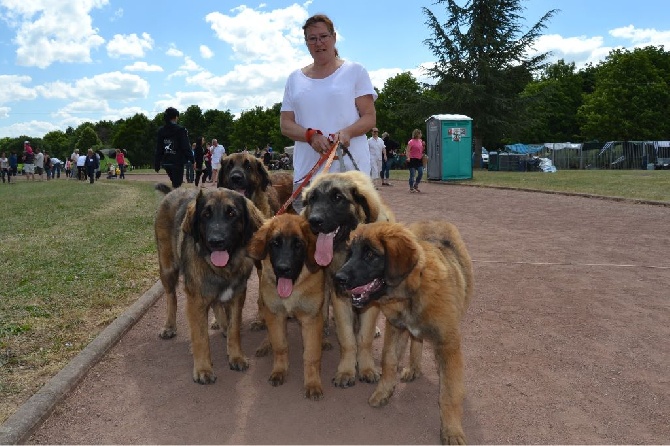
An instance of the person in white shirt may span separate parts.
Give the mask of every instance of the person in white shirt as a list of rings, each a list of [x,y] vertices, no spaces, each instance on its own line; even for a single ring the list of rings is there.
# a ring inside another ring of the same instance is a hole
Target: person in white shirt
[[[220,168],[220,164],[222,159],[225,155],[225,148],[221,145],[219,145],[217,139],[212,139],[212,145],[211,149],[212,153],[212,161],[211,159],[212,167],[212,182],[217,184],[218,180],[218,172]]]
[[[291,73],[286,83],[280,114],[280,127],[283,135],[295,141],[293,158],[294,180],[303,178],[331,146],[328,136],[332,134],[348,149],[361,172],[370,173],[370,160],[366,134],[376,123],[376,113],[374,102],[378,95],[374,89],[368,73],[361,64],[341,59],[335,46],[337,39],[333,23],[326,15],[316,15],[308,18],[303,27],[306,46],[313,59],[312,63]],[[336,161],[331,167],[331,172],[355,169],[349,155],[343,158],[344,168]],[[302,208],[301,199],[296,199],[292,205],[298,213]]]
[[[377,128],[372,128],[372,137],[368,139],[368,143],[370,158],[371,169],[370,170],[370,175],[377,190],[382,164],[385,158],[385,145],[383,141],[379,136],[379,132]]]

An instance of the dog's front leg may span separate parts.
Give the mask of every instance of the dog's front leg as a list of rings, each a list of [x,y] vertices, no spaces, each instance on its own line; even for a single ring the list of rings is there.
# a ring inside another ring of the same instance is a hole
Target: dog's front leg
[[[397,381],[397,372],[400,356],[404,351],[407,340],[406,330],[397,328],[390,324],[387,319],[385,327],[384,340],[382,355],[382,375],[375,390],[367,402],[373,407],[381,407],[387,404],[389,399],[392,395]]]
[[[240,336],[242,319],[242,311],[246,296],[246,285],[242,290],[237,292],[230,301],[226,303],[226,312],[229,318],[228,324],[227,341],[227,350],[229,366],[231,370],[244,371],[249,367],[249,363],[248,359],[244,354],[241,347],[241,340]]]
[[[378,369],[375,365],[372,353],[372,343],[375,337],[376,324],[380,310],[379,306],[375,305],[369,305],[360,313],[360,329],[357,335],[357,355],[359,378],[362,382],[375,383],[380,380],[380,373]]]
[[[287,314],[283,311],[275,314],[270,311],[266,305],[262,305],[260,315],[267,325],[269,340],[273,354],[273,366],[269,381],[274,386],[282,385],[285,381],[288,373],[288,345],[286,331]]]
[[[441,444],[465,444],[465,437],[462,426],[462,406],[464,397],[463,374],[463,358],[460,346],[460,340],[457,335],[456,339],[449,339],[443,345],[435,344],[435,352],[439,375],[439,400],[441,423]]]
[[[208,327],[207,323],[208,307],[200,296],[187,295],[186,312],[189,325],[194,362],[193,371],[193,381],[202,384],[210,384],[215,382],[217,378],[213,371],[210,351]]]
[[[320,373],[321,369],[323,322],[322,314],[320,312],[315,315],[311,315],[303,313],[298,313],[297,316],[301,324],[304,349],[303,354],[304,380],[304,394],[306,398],[314,400],[320,400],[323,396],[323,392]]]
[[[356,379],[356,356],[357,348],[353,325],[354,325],[354,312],[351,304],[350,299],[340,297],[333,293],[332,298],[333,311],[335,319],[336,330],[338,341],[340,345],[340,359],[336,374],[332,381],[335,386],[345,388],[355,385]]]

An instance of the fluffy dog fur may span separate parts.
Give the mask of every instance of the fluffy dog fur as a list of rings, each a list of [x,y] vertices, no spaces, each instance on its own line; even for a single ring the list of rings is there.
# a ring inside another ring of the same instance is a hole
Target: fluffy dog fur
[[[386,405],[394,390],[398,364],[411,333],[410,366],[403,371],[402,378],[408,382],[420,375],[421,348],[423,338],[433,343],[440,382],[439,389],[439,401],[441,421],[441,440],[443,444],[465,444],[465,436],[462,428],[463,368],[459,324],[473,293],[473,273],[471,259],[456,227],[444,220],[411,224],[408,228],[400,224],[378,223],[360,226],[352,233],[349,258],[335,277],[338,285],[347,289],[355,306],[363,307],[373,302],[378,303],[387,319],[382,357],[382,377],[369,400],[370,406],[377,407]]]
[[[324,302],[324,273],[314,260],[314,253],[316,245],[316,236],[312,233],[306,220],[296,215],[284,214],[267,221],[253,237],[248,247],[248,252],[251,257],[262,262],[262,275],[259,288],[265,305],[261,306],[262,316],[267,325],[270,342],[273,352],[273,367],[269,380],[274,387],[283,384],[288,374],[288,345],[286,333],[287,316],[293,316],[301,323],[304,351],[303,355],[304,367],[304,397],[314,400],[322,399],[323,395],[320,373],[321,365],[321,348],[323,325],[322,309]]]
[[[248,366],[248,360],[242,352],[240,341],[241,314],[246,295],[247,281],[253,268],[253,260],[247,256],[246,245],[255,231],[262,225],[264,219],[254,204],[239,193],[225,189],[213,189],[204,191],[182,188],[169,192],[170,188],[164,185],[156,185],[157,190],[167,194],[160,203],[155,220],[155,233],[159,259],[160,277],[166,293],[167,303],[167,319],[159,337],[166,339],[176,336],[176,312],[177,306],[176,287],[181,273],[184,278],[184,287],[187,299],[186,308],[194,359],[193,380],[201,385],[216,382],[211,360],[207,319],[208,308],[212,307],[220,320],[227,326],[227,350],[230,369],[245,370]]]
[[[349,297],[345,294],[338,294],[333,284],[333,277],[343,264],[345,259],[347,241],[350,233],[360,224],[381,221],[395,221],[393,214],[382,201],[369,176],[356,170],[343,173],[322,174],[306,189],[303,195],[304,208],[302,214],[308,221],[312,231],[318,235],[315,256],[316,263],[327,267],[325,289],[327,309],[328,301],[332,302],[337,335],[340,348],[340,360],[333,384],[339,387],[348,387],[355,384],[357,369],[359,379],[368,382],[378,382],[380,375],[379,370],[375,367],[371,350],[376,328],[375,324],[379,313],[378,305],[370,305],[363,309],[354,311]]]

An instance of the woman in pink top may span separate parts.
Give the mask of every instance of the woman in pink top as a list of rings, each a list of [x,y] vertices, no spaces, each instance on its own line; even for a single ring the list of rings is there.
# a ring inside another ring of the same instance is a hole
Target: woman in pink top
[[[418,129],[414,129],[412,133],[412,139],[408,142],[406,150],[410,176],[409,177],[409,185],[411,193],[419,193],[420,191],[418,187],[423,175],[423,166],[422,159],[424,148],[424,144],[421,138],[422,132]],[[415,182],[415,175],[418,171],[418,173]]]
[[[116,149],[116,161],[120,172],[119,179],[125,179],[125,155],[121,149]]]

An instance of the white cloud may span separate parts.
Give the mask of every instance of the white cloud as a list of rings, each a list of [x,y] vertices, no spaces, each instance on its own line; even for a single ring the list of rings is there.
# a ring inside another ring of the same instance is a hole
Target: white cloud
[[[210,48],[205,45],[201,45],[199,49],[200,49],[200,55],[205,59],[211,59],[214,55],[213,51]]]
[[[154,41],[148,33],[143,33],[141,37],[134,33],[129,35],[124,35],[116,34],[107,45],[107,51],[109,56],[113,58],[127,57],[138,58],[144,57],[147,50],[152,50]]]
[[[172,57],[183,57],[184,53],[172,45],[171,45],[169,49],[167,50],[165,54]]]
[[[88,100],[98,101],[107,100],[120,100],[122,101],[147,97],[149,90],[149,83],[138,75],[118,72],[110,72],[97,75],[90,78],[83,78],[76,81],[72,84],[61,82],[55,82],[36,87],[36,89],[45,99],[73,99],[81,101]]]
[[[630,41],[636,47],[649,45],[658,46],[662,45],[666,48],[670,47],[670,31],[658,31],[652,28],[646,29],[637,28],[632,25],[613,29],[608,32],[613,37]]]
[[[9,75],[0,75],[0,104],[24,100],[31,100],[37,98],[37,93],[34,88],[24,86],[32,80],[29,76]]]
[[[251,9],[243,5],[231,10],[237,15],[226,15],[219,12],[210,13],[205,18],[218,38],[231,46],[235,58],[245,63],[259,61],[280,63],[293,62],[300,54],[298,43],[302,44],[303,40],[301,26],[308,17],[307,7],[294,4],[286,8],[265,12]]]
[[[92,26],[91,18],[89,14],[92,9],[101,7],[107,4],[107,0],[87,0],[60,2],[45,0],[28,1],[24,0],[8,0],[3,2],[10,25],[18,28],[13,42],[17,45],[16,60],[18,65],[45,68],[56,62],[72,63],[91,62],[91,52],[99,47],[105,41]]]
[[[586,37],[587,36],[570,37],[565,37],[555,34],[547,34],[539,37],[535,43],[534,50],[529,53],[532,55],[547,52],[551,52],[550,61],[554,62],[563,59],[569,62],[574,62],[577,68],[581,68],[588,63],[596,63],[604,58],[613,48],[611,47],[603,46],[604,41],[602,36]]]
[[[158,65],[151,65],[146,62],[142,61],[138,61],[130,65],[125,66],[124,68],[126,71],[149,72],[160,72],[164,71],[162,67]]]

